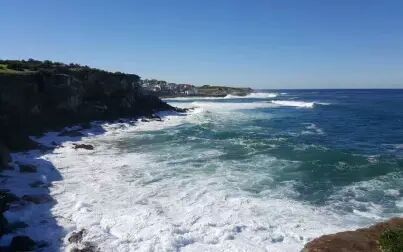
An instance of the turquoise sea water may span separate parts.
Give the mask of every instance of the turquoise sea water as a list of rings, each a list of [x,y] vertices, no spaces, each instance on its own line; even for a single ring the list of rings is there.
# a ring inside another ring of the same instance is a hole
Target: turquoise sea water
[[[104,251],[300,251],[307,242],[320,235],[367,226],[388,218],[403,215],[403,90],[277,90],[254,93],[246,97],[204,98],[183,98],[167,99],[168,103],[178,107],[195,108],[187,114],[166,114],[161,121],[106,124],[102,125],[104,133],[82,139],[83,143],[95,145],[92,151],[74,149],[69,141],[40,158],[48,161],[61,173],[62,180],[54,182],[50,193],[58,202],[51,210],[53,216],[57,216],[58,224],[66,230],[87,229],[87,235],[82,239],[93,243]],[[48,143],[58,139],[48,135]]]
[[[204,99],[170,100],[171,104],[187,107],[205,103],[213,108],[211,114],[204,115],[203,122],[196,125],[190,123],[161,133],[164,140],[155,144],[167,145],[170,149],[183,148],[187,149],[178,155],[190,156],[206,149],[215,150],[221,154],[211,158],[189,158],[189,167],[213,175],[218,164],[232,164],[225,167],[229,171],[248,172],[256,174],[251,181],[235,185],[257,197],[279,186],[288,185],[292,192],[287,197],[314,205],[331,206],[342,213],[357,211],[370,214],[372,206],[377,205],[377,214],[381,217],[402,213],[403,179],[403,90],[318,90],[288,91],[271,91],[278,96],[265,98],[248,98],[213,100]],[[281,106],[261,107],[261,102],[281,101]],[[254,104],[258,106],[248,109],[247,105]],[[229,105],[229,111],[225,111],[225,105]],[[276,159],[268,165],[267,160]],[[234,111],[230,108],[235,102]],[[293,101],[289,105],[284,101]]]
[[[309,240],[323,234],[366,226],[391,217],[403,215],[403,90],[277,90],[273,91],[261,91],[245,97],[205,98],[175,98],[165,100],[172,105],[195,109],[187,115],[169,116],[161,123],[144,124],[131,133],[124,133],[115,141],[118,153],[126,153],[133,160],[147,160],[146,164],[136,165],[129,161],[128,169],[124,169],[125,178],[138,186],[129,189],[153,195],[145,198],[158,206],[164,218],[157,214],[144,222],[148,224],[179,227],[179,234],[168,234],[167,239],[174,242],[168,248],[185,251],[216,250],[229,251],[237,250],[298,251]],[[154,242],[153,248],[165,247],[158,242]]]

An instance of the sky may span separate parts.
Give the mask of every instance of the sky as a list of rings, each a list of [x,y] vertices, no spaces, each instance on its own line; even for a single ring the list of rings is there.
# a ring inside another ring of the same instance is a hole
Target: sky
[[[96,0],[72,0],[66,1],[44,0],[0,0],[0,59],[46,59],[68,63],[72,62],[108,70],[139,74],[143,78],[154,78],[179,83],[190,83],[198,85],[217,84],[269,89],[290,88],[403,88],[403,0],[131,0]]]

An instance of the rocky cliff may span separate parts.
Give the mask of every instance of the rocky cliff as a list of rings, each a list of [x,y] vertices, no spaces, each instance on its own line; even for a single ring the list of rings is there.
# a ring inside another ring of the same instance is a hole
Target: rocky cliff
[[[0,165],[5,165],[10,157],[6,153],[5,149],[19,150],[33,147],[32,143],[27,136],[48,130],[60,128],[69,125],[97,120],[111,120],[126,117],[147,116],[161,110],[171,110],[175,109],[164,102],[154,95],[144,94],[139,84],[140,77],[133,74],[113,73],[75,64],[66,65],[61,63],[45,62],[31,60],[27,61],[0,61],[0,151]]]

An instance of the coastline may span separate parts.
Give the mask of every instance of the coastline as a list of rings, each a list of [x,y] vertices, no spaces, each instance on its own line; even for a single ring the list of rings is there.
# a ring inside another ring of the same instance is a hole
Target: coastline
[[[318,236],[360,227],[385,219],[381,216],[364,215],[368,222],[338,222],[336,217],[322,208],[291,197],[286,199],[250,197],[248,189],[239,194],[231,190],[243,184],[239,177],[248,177],[248,170],[243,174],[230,170],[226,171],[235,174],[231,179],[237,182],[226,188],[219,186],[228,182],[227,173],[219,168],[223,166],[231,167],[236,158],[222,159],[226,145],[221,145],[221,149],[212,149],[210,145],[201,147],[193,144],[204,139],[215,141],[214,134],[223,134],[225,140],[241,142],[232,146],[235,153],[251,135],[246,134],[244,139],[234,139],[230,136],[239,136],[239,131],[214,131],[224,127],[238,126],[239,121],[246,120],[242,126],[243,132],[254,133],[254,129],[249,127],[248,118],[238,110],[281,109],[291,113],[296,108],[303,112],[332,108],[331,103],[307,99],[289,99],[288,94],[251,92],[246,94],[223,93],[210,95],[190,95],[170,97],[171,105],[139,89],[136,76],[92,70],[82,79],[75,79],[76,73],[60,74],[57,69],[48,76],[42,72],[22,74],[14,76],[0,75],[0,79],[11,82],[0,87],[0,94],[4,96],[1,126],[6,126],[0,138],[1,180],[0,250],[34,250],[53,251],[61,248],[73,251],[96,251],[100,249],[129,251],[150,246],[179,250],[191,244],[193,248],[213,248],[218,243],[230,250],[241,246],[247,250],[269,246],[274,249],[303,247]],[[195,123],[195,127],[184,134],[178,133],[183,128],[166,132],[157,131],[179,124],[166,120],[171,114],[175,118],[186,115],[180,124]],[[302,134],[323,137],[327,133],[312,122],[303,124]],[[200,164],[212,160],[221,161],[206,168],[205,172],[218,169],[218,174],[200,179],[189,172],[199,175]],[[138,131],[156,130],[156,135],[144,134],[144,139],[135,146],[130,142],[131,133]],[[261,160],[259,155],[253,156],[258,161],[266,163],[276,171],[278,165],[276,156]],[[186,109],[176,108],[193,99],[198,101],[190,103],[196,113],[190,119]],[[153,149],[167,139],[171,139],[161,153],[152,153]],[[194,167],[180,166],[174,177],[171,173],[172,164],[183,164],[188,162]],[[172,141],[171,136],[180,136],[183,141],[189,141],[188,146]],[[189,211],[189,215],[178,220],[177,211]],[[267,120],[259,110],[252,120]],[[264,150],[269,150],[279,142],[270,140]],[[246,242],[256,238],[261,239],[256,247]],[[112,78],[113,87],[103,82],[104,78]],[[152,234],[159,232],[162,240],[146,240],[155,238]],[[166,153],[169,157],[160,164],[158,158]],[[266,214],[255,213],[257,205]],[[110,192],[119,193],[111,196],[106,189],[111,185]],[[121,202],[133,202],[120,208]],[[132,184],[137,186],[136,191],[130,191]],[[40,138],[27,136],[41,133]],[[231,200],[227,200],[229,195],[238,195]],[[219,232],[210,232],[218,226]],[[220,217],[215,206],[223,213]],[[230,124],[217,124],[229,120]],[[318,224],[328,222],[329,227]],[[142,221],[152,216],[152,221]],[[198,153],[191,153],[194,146]],[[255,223],[246,224],[251,218]],[[232,214],[241,217],[232,219]],[[226,223],[220,223],[221,219],[226,219]],[[262,168],[257,162],[253,165]],[[182,194],[177,205],[178,195]],[[198,211],[207,209],[207,213]],[[281,211],[276,211],[276,205]]]
[[[6,215],[10,223],[21,225],[24,223],[28,225],[22,228],[17,228],[14,234],[7,235],[1,239],[0,247],[10,243],[13,235],[27,235],[35,241],[36,248],[51,251],[62,249],[68,251],[99,251],[97,244],[98,240],[92,242],[93,236],[86,226],[76,225],[74,214],[68,218],[51,209],[57,204],[61,205],[56,208],[72,209],[76,213],[91,211],[86,202],[78,202],[73,205],[65,204],[72,202],[57,201],[53,198],[61,193],[66,194],[65,187],[65,182],[60,172],[50,161],[46,156],[51,153],[58,153],[59,148],[69,151],[73,156],[77,155],[90,158],[93,153],[99,151],[99,146],[93,145],[92,138],[108,134],[116,134],[116,131],[110,129],[118,129],[122,134],[127,130],[134,130],[140,123],[142,128],[148,128],[152,122],[160,125],[166,116],[180,116],[185,115],[173,112],[161,112],[154,118],[121,119],[111,122],[96,121],[91,123],[91,127],[84,129],[80,126],[65,127],[60,132],[48,132],[39,137],[33,138],[42,148],[31,150],[26,152],[12,153],[14,170],[7,171],[3,174],[9,177],[5,185],[20,199],[10,204],[10,210]],[[307,242],[303,251],[330,251],[329,246],[325,248],[315,245],[317,240],[327,239],[325,234],[324,238],[318,238]],[[19,165],[33,164],[38,172],[22,174],[17,170]],[[336,240],[330,248],[336,248],[340,247],[340,240]],[[62,155],[57,163],[63,167],[63,158],[67,157]],[[89,167],[78,167],[81,171]],[[67,166],[63,169],[72,169]],[[352,231],[350,236],[357,232]],[[69,170],[69,174],[75,171]],[[355,241],[359,241],[358,237]]]
[[[60,200],[56,202],[54,198],[63,193],[67,197],[73,197],[65,187],[64,172],[72,176],[81,176],[83,172],[91,172],[87,166],[72,167],[68,165],[66,158],[70,159],[76,157],[89,158],[100,150],[98,146],[92,142],[94,138],[124,133],[128,130],[135,130],[137,126],[143,129],[150,128],[151,123],[155,123],[152,128],[162,123],[166,117],[171,115],[175,117],[185,115],[177,112],[159,112],[152,118],[140,117],[132,119],[120,119],[113,121],[97,121],[90,123],[91,127],[85,128],[79,125],[64,128],[57,132],[48,132],[39,137],[33,137],[34,141],[38,142],[40,148],[24,152],[12,153],[13,160],[12,165],[14,171],[6,171],[3,175],[8,176],[8,180],[3,180],[10,190],[19,198],[10,204],[10,210],[5,214],[12,226],[21,226],[16,228],[15,233],[3,237],[1,246],[11,243],[12,235],[26,235],[34,240],[36,248],[51,251],[61,248],[70,251],[99,251],[97,245],[100,241],[98,236],[94,241],[95,237],[88,228],[87,224],[83,226],[83,220],[78,219],[80,214],[87,212],[91,215],[95,215],[86,201],[78,201],[71,205],[72,200]],[[329,251],[329,245],[326,249],[310,244],[322,237],[312,240],[306,240],[305,251]],[[33,165],[38,172],[26,173],[19,173],[18,168],[27,164]],[[48,157],[51,153],[61,156],[51,161]],[[341,242],[337,240],[330,248],[337,248]],[[332,234],[329,229],[324,234]],[[283,239],[280,235],[277,242],[279,242]],[[117,164],[122,165],[120,161],[116,159]],[[56,159],[58,168],[54,167]],[[60,154],[61,149],[66,154]],[[94,159],[95,166],[99,165]],[[71,215],[65,214],[70,211]],[[328,240],[325,235],[323,239]],[[24,223],[28,225],[24,227]]]
[[[49,251],[54,251],[62,249],[69,251],[98,251],[97,245],[83,239],[83,231],[69,220],[52,212],[52,208],[57,204],[63,205],[65,202],[57,202],[54,198],[64,183],[60,171],[45,157],[51,153],[57,152],[58,148],[68,148],[82,155],[89,155],[98,148],[90,144],[91,138],[107,133],[107,127],[118,128],[122,129],[135,127],[139,124],[148,124],[152,122],[161,122],[168,115],[182,116],[184,112],[162,111],[151,117],[124,118],[113,121],[93,121],[86,127],[79,125],[65,127],[59,131],[52,131],[44,133],[40,136],[30,138],[37,144],[37,148],[24,151],[11,153],[12,158],[9,169],[2,171],[1,176],[2,182],[0,191],[10,199],[4,207],[4,215],[6,220],[7,230],[0,238],[0,249],[16,249],[12,242],[17,237],[25,237],[25,241],[19,244],[20,248]],[[32,169],[25,172],[24,167]],[[79,232],[81,237],[77,238]],[[62,227],[58,223],[63,223]]]

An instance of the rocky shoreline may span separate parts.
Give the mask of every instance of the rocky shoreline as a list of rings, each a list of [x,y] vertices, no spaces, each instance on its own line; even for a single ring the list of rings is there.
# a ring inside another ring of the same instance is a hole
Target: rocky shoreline
[[[1,227],[2,236],[0,236],[0,251],[54,251],[63,246],[67,251],[84,252],[99,251],[95,243],[91,242],[90,234],[85,230],[68,224],[59,227],[58,222],[67,223],[72,222],[50,212],[54,204],[64,202],[56,202],[49,188],[63,180],[58,170],[43,157],[61,147],[71,148],[72,151],[88,155],[97,150],[96,146],[84,140],[105,133],[104,125],[121,128],[130,128],[140,123],[147,123],[164,120],[164,114],[158,113],[151,116],[129,119],[120,119],[108,122],[102,121],[91,122],[87,125],[79,125],[66,127],[58,131],[48,132],[32,139],[36,144],[37,148],[20,152],[11,153],[12,160],[8,164],[8,168],[2,171],[1,176],[2,183],[0,194],[2,204]],[[169,112],[168,114],[177,114],[177,112]],[[50,239],[58,242],[51,243]]]
[[[60,173],[51,163],[40,157],[66,144],[72,151],[81,152],[88,155],[98,147],[82,141],[83,138],[103,134],[102,122],[112,122],[120,127],[132,126],[139,122],[157,121],[162,120],[157,112],[163,111],[186,112],[173,107],[162,101],[156,96],[144,91],[139,84],[140,77],[132,74],[112,73],[75,64],[68,65],[57,63],[30,60],[28,61],[0,61],[3,67],[0,73],[0,200],[0,251],[38,251],[65,246],[71,251],[99,251],[95,244],[91,243],[91,235],[84,229],[77,227],[70,227],[66,230],[58,225],[59,217],[50,212],[55,203],[49,190],[53,182],[62,181]],[[402,251],[403,218],[396,218],[367,228],[327,235],[315,239],[306,244],[303,252],[348,251]],[[210,88],[199,96],[245,95],[252,90],[223,90],[221,86]],[[43,238],[53,236],[58,239],[58,244],[50,244]],[[43,142],[39,141],[40,137],[29,137],[37,135],[47,140]]]
[[[105,122],[110,121],[117,121],[134,123],[138,120],[162,120],[156,113],[160,111],[166,111],[185,112],[183,110],[175,108],[162,101],[156,96],[143,91],[139,83],[140,77],[134,74],[114,73],[75,64],[68,64],[46,61],[31,60],[26,61],[0,60],[0,177],[1,181],[0,196],[0,238],[2,242],[0,251],[19,251],[46,250],[49,245],[35,237],[29,237],[26,230],[33,229],[21,220],[18,215],[28,216],[39,210],[41,216],[45,216],[46,222],[54,222],[55,228],[51,235],[57,235],[57,225],[50,213],[51,206],[55,203],[49,193],[49,187],[52,181],[61,179],[56,170],[48,163],[43,160],[38,159],[39,155],[52,150],[62,143],[54,142],[46,146],[37,143],[29,136],[40,135],[51,130],[60,131],[61,137],[69,141],[78,140],[85,136],[81,131],[85,131],[89,134],[94,134],[92,122],[100,120]],[[82,244],[71,251],[96,251],[96,247]],[[21,160],[16,157],[18,152],[33,152],[29,159]],[[91,149],[93,146],[76,145],[75,149]],[[7,187],[11,184],[14,190],[10,191]],[[42,175],[44,168],[48,175]],[[39,227],[42,223],[34,223]],[[102,134],[101,130],[95,134]]]

